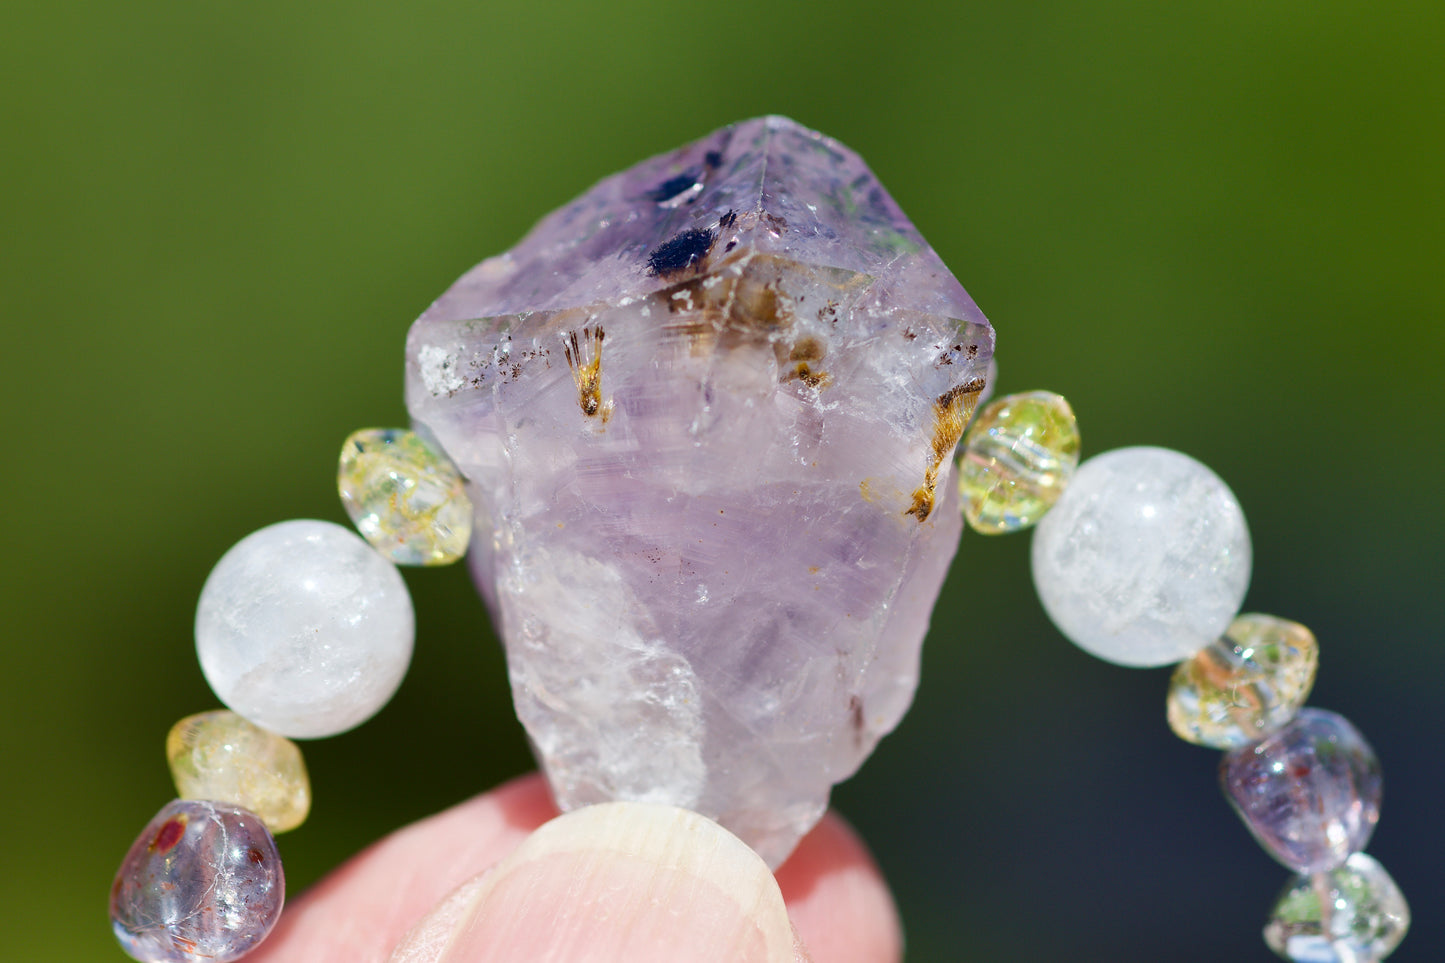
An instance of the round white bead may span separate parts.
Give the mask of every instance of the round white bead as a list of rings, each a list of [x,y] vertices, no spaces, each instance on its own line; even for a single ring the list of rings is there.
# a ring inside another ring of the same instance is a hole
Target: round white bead
[[[1055,506],[1038,524],[1031,547],[1034,583],[1047,612],[1061,632],[1084,649],[1105,660],[1129,666],[1158,666],[1186,659],[1221,635],[1238,611],[1248,585],[1251,566],[1251,545],[1242,510],[1229,488],[1206,466],[1176,451],[1148,446],[1113,450],[1082,463]]]
[[[349,529],[325,521],[295,520],[272,525],[251,534],[231,548],[214,567],[202,590],[196,618],[197,649],[203,672],[218,697],[237,714],[266,729],[294,738],[322,737],[342,733],[368,719],[386,703],[398,687],[411,659],[414,637],[414,613],[406,587],[397,569]]]

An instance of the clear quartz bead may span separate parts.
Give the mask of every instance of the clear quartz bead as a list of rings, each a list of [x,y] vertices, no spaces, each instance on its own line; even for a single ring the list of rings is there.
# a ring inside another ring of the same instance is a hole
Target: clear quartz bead
[[[296,520],[271,525],[251,534],[231,548],[216,565],[203,587],[196,617],[196,646],[205,677],[223,703],[255,724],[292,738],[320,738],[346,731],[368,719],[386,703],[398,687],[410,661],[414,638],[414,612],[400,572],[356,534],[332,522]]]
[[[1318,662],[1318,648],[1313,634],[1303,625],[1265,615],[1247,614],[1236,617],[1223,636],[1177,667],[1171,679],[1167,700],[1167,715],[1170,726],[1179,737],[1193,743],[1220,749],[1230,749],[1245,745],[1284,725],[1300,710],[1313,686]]]
[[[1192,656],[1222,634],[1238,610],[1249,582],[1251,546],[1242,510],[1227,486],[1204,465],[1176,451],[1148,446],[1113,450],[1083,461],[1059,500],[1038,525],[1031,545],[1034,582],[1046,611],[1063,634],[1096,657],[1127,666],[1159,666]]]
[[[257,726],[231,711],[217,710],[188,716],[173,725],[166,742],[167,757],[179,797],[194,800],[211,800],[236,805],[259,815],[273,834],[295,829],[305,821],[311,801],[309,780],[300,749],[294,742]]]
[[[397,429],[362,429],[349,436],[343,445],[338,470],[338,489],[343,504],[356,527],[373,546],[393,562],[406,565],[443,565],[456,561],[466,553],[472,529],[473,512],[460,472],[436,446],[412,431]]]
[[[958,466],[958,481],[964,515],[971,527],[984,534],[996,534],[1024,529],[1037,523],[1059,497],[1078,464],[1080,440],[1075,415],[1062,395],[1038,391],[1006,396],[988,405],[975,419],[966,436]]]
[[[1298,875],[1284,889],[1274,907],[1264,930],[1264,939],[1273,952],[1295,963],[1375,963],[1387,957],[1404,938],[1410,923],[1410,910],[1396,883],[1378,862],[1365,853],[1354,853],[1339,868],[1312,876]]]
[[[1381,795],[1381,770],[1374,752],[1354,726],[1335,712],[1305,708],[1287,725],[1258,742],[1227,753],[1221,761],[1220,775],[1225,794],[1259,843],[1280,862],[1299,873],[1319,873],[1341,866],[1351,854],[1365,849],[1378,818]]]

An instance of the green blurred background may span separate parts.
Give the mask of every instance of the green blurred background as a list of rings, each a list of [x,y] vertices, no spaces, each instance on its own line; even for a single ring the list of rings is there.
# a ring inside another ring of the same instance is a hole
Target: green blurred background
[[[1432,2],[1119,2],[727,4],[144,2],[10,0],[0,18],[0,305],[4,319],[5,669],[1,677],[0,959],[119,960],[104,914],[109,879],[126,846],[171,792],[161,744],[176,717],[213,706],[190,640],[195,597],[212,563],[246,532],[286,517],[345,519],[332,488],[335,453],[351,428],[403,423],[401,347],[409,321],[471,264],[512,244],[539,217],[609,173],[747,115],[784,112],[858,149],[997,326],[1002,391],[1046,387],[1067,394],[1080,414],[1087,454],[1134,442],[1176,446],[1208,463],[1235,487],[1254,530],[1256,569],[1247,607],[1305,621],[1323,643],[1315,701],[1356,720],[1385,761],[1387,805],[1371,850],[1395,874],[1418,913],[1399,961],[1442,959],[1442,668],[1442,256],[1445,252],[1445,6]],[[967,536],[936,616],[916,709],[835,802],[866,834],[897,893],[914,961],[1269,960],[1258,928],[1286,873],[1258,850],[1216,791],[1214,754],[1173,740],[1162,718],[1167,671],[1130,671],[1091,661],[1052,630],[1031,591],[1026,540]],[[281,840],[294,894],[374,837],[530,767],[485,616],[460,569],[409,574],[419,613],[418,655],[400,694],[377,719],[345,737],[306,745],[317,797],[310,823]]]

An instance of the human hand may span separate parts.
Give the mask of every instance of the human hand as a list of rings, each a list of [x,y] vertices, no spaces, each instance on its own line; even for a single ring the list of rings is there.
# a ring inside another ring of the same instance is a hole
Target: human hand
[[[830,812],[774,877],[739,841],[706,820],[665,807],[596,807],[559,818],[541,777],[533,773],[385,837],[347,862],[287,907],[279,925],[248,963],[479,963],[483,961],[677,963],[808,961],[812,963],[887,963],[901,959],[902,940],[893,900],[869,855],[852,830]]]

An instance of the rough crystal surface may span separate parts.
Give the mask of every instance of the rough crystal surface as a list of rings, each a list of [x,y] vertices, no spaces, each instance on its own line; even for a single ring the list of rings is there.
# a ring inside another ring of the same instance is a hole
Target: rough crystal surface
[[[1298,873],[1317,873],[1337,868],[1353,853],[1364,850],[1377,822],[1381,798],[1381,767],[1372,749],[1355,727],[1337,713],[1305,708],[1293,721],[1256,744],[1231,751],[1221,760],[1221,780],[1225,793],[1255,838],[1275,858]]]
[[[110,913],[114,932],[124,951],[144,963],[189,963],[200,958],[224,963],[241,958],[265,939],[279,918],[284,900],[284,873],[274,840],[259,817],[241,808],[205,801],[174,800],[162,809],[136,839],[119,868],[111,890]]]
[[[986,378],[994,337],[984,317],[859,158],[848,149],[781,117],[746,121],[607,179],[545,219],[514,248],[467,273],[416,321],[408,340],[408,409],[466,474],[478,513],[470,563],[506,646],[516,707],[563,808],[612,799],[652,800],[687,806],[717,819],[777,865],[823,812],[831,786],[851,774],[908,707],[916,684],[919,646],[961,530],[951,456]]]
[[[263,729],[232,712],[220,710],[191,715],[177,722],[168,733],[166,745],[167,758],[180,798],[217,801],[239,806],[259,815],[273,835],[296,828],[306,820],[311,800],[309,779],[299,747],[289,739]]]
[[[1296,876],[1284,890],[1271,913],[1263,934],[1266,942],[1278,955],[1295,963],[1375,963],[1386,958],[1397,947],[1407,933],[1411,919],[1408,904],[1395,882],[1380,864],[1366,853],[1355,853],[1338,869],[1312,876]]]

